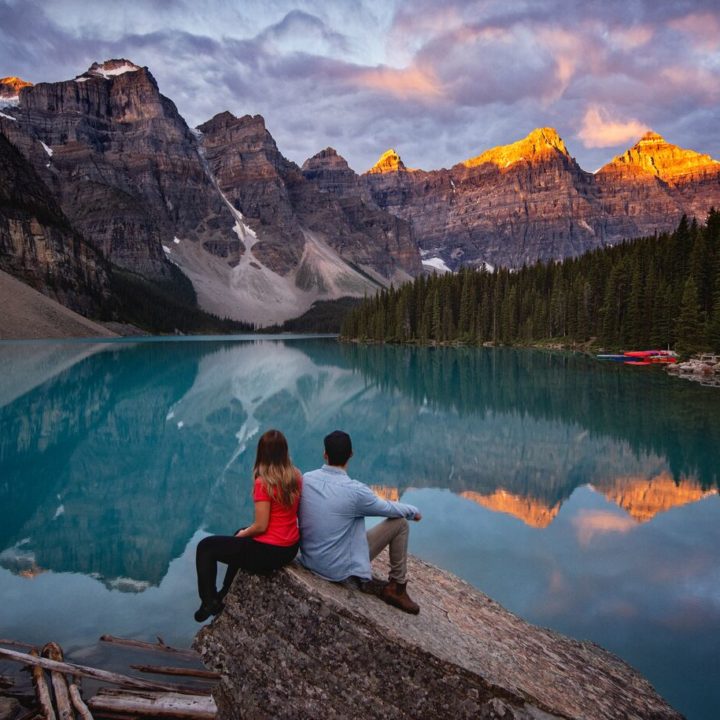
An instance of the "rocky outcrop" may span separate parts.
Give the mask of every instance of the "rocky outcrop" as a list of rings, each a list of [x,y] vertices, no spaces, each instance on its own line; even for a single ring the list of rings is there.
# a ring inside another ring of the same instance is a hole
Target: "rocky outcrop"
[[[720,386],[720,355],[704,354],[680,363],[672,364],[667,367],[667,371],[672,374],[675,374],[685,379],[696,381],[704,385]]]
[[[83,314],[97,315],[107,294],[108,278],[106,263],[99,252],[76,232],[53,198],[52,194],[34,169],[12,145],[0,133],[0,269],[16,277],[42,293]]]
[[[411,558],[412,595],[422,607],[419,616],[406,615],[371,596],[322,580],[296,565],[266,577],[239,574],[226,601],[226,610],[194,640],[207,666],[222,673],[214,693],[220,720],[239,718],[490,718],[520,719],[581,718],[588,720],[681,718],[638,673],[614,655],[591,643],[576,641],[525,622],[461,580],[427,563]]]
[[[483,263],[515,267],[538,260],[560,259],[628,239],[674,228],[683,212],[702,221],[711,207],[720,204],[720,164],[708,156],[672,146],[657,135],[649,132],[638,144],[593,175],[580,168],[554,129],[540,127],[518,142],[488,150],[451,168],[427,172],[408,170],[395,151],[388,151],[362,179],[378,206],[412,222],[423,254],[440,258],[452,268]]]

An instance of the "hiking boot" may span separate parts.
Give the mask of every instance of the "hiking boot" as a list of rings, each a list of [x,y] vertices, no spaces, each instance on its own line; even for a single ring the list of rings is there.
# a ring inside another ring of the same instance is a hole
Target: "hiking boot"
[[[391,579],[380,596],[383,601],[404,611],[411,614],[418,614],[420,608],[408,595],[406,589],[406,583],[399,583]]]
[[[223,610],[224,605],[221,599],[217,595],[209,601],[203,601],[199,609],[194,614],[194,619],[198,622],[203,622],[208,619],[212,615],[217,615]]]

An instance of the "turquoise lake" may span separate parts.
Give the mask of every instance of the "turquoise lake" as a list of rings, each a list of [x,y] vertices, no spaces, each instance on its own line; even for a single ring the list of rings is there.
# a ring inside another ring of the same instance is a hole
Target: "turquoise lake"
[[[37,644],[56,639],[77,662],[98,657],[97,638],[104,633],[188,646],[197,629],[194,548],[205,533],[230,533],[252,517],[251,468],[258,435],[273,426],[287,434],[294,462],[304,471],[322,464],[322,437],[334,428],[350,432],[356,450],[348,473],[387,497],[419,505],[424,520],[411,526],[411,552],[457,574],[527,620],[606,647],[639,669],[674,706],[693,720],[720,717],[720,496],[720,391],[666,376],[660,369],[617,366],[567,353],[504,349],[365,347],[341,345],[333,339],[187,339],[158,341],[0,343],[0,636]]]

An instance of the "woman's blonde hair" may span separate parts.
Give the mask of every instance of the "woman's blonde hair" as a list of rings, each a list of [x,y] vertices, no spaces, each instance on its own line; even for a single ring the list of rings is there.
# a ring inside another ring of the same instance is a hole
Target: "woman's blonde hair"
[[[292,506],[297,499],[300,491],[298,476],[299,472],[293,465],[290,458],[287,440],[280,431],[272,429],[264,433],[258,441],[256,457],[253,471],[255,479],[260,478],[268,494],[284,506]]]

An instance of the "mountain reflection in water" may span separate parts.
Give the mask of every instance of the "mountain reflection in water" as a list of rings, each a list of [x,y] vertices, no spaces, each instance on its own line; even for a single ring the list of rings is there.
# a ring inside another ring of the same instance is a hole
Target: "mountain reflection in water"
[[[322,464],[322,437],[338,427],[352,434],[355,452],[349,472],[389,499],[408,498],[423,508],[425,520],[412,528],[412,549],[462,575],[529,619],[608,644],[642,668],[673,701],[668,668],[654,668],[652,657],[608,633],[608,616],[619,622],[630,606],[621,589],[632,580],[666,594],[667,610],[657,622],[668,628],[683,602],[710,627],[720,628],[720,564],[709,549],[717,546],[720,515],[716,450],[720,445],[720,393],[651,372],[600,364],[580,355],[504,349],[443,349],[345,346],[331,340],[262,340],[239,342],[124,342],[82,346],[74,352],[31,346],[0,345],[0,360],[10,382],[0,388],[0,572],[17,579],[75,573],[99,580],[110,593],[162,594],[172,562],[191,563],[192,545],[201,532],[230,532],[251,518],[250,478],[256,440],[264,429],[276,426],[287,435],[295,464],[305,471]],[[588,607],[601,599],[615,610],[597,614],[597,626],[571,598],[584,597]],[[701,676],[707,642],[698,642],[685,666]],[[175,569],[171,585],[186,582],[189,591],[177,603],[192,603],[192,565],[185,582]],[[167,606],[145,611],[144,628],[160,620]],[[670,563],[682,546],[684,568]],[[12,607],[8,628],[0,618],[0,633],[12,634]],[[672,587],[672,573],[684,573],[681,587]],[[666,573],[667,589],[649,575]],[[709,513],[714,523],[698,521]]]

